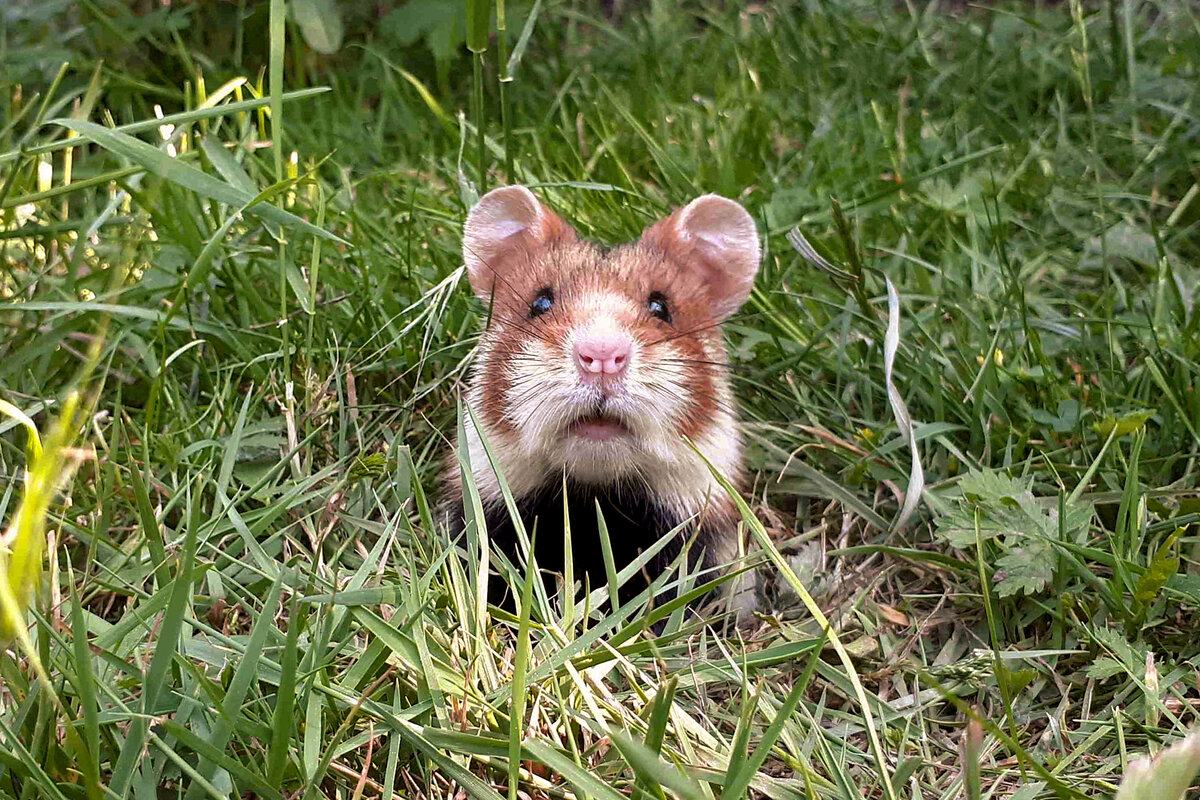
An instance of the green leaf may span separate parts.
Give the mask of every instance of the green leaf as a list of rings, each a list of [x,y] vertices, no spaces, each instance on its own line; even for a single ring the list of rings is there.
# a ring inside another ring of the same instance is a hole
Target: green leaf
[[[1081,413],[1081,407],[1078,401],[1073,399],[1062,400],[1058,405],[1056,415],[1042,409],[1033,409],[1030,415],[1032,419],[1040,424],[1049,426],[1057,433],[1067,433],[1075,429]]]
[[[283,265],[287,281],[301,307],[306,314],[312,314],[314,310],[312,300],[310,288],[306,279],[294,262],[289,258],[285,258]]]
[[[274,619],[280,606],[280,597],[283,587],[284,571],[280,570],[269,590],[251,630],[242,659],[234,671],[226,692],[221,701],[221,716],[208,734],[207,739],[217,750],[223,752],[241,721],[246,698],[259,673],[259,662],[267,640],[274,628]],[[222,788],[228,784],[228,777],[222,765],[214,760],[201,760],[198,766],[198,774]],[[200,789],[198,783],[188,788],[185,798],[199,796]]]
[[[464,16],[460,11],[460,0],[409,0],[387,13],[380,21],[379,29],[382,36],[401,46],[409,46],[422,39],[437,61],[444,62],[452,58],[456,49],[463,45],[465,34]]]
[[[671,676],[661,684],[656,694],[647,728],[646,744],[654,753],[660,753],[669,719],[669,714],[673,703],[678,681],[677,676]]]
[[[71,620],[75,681],[84,722],[84,740],[87,750],[77,756],[82,764],[89,797],[98,798],[103,796],[101,784],[99,760],[101,756],[100,741],[99,705],[96,696],[96,684],[88,638],[86,621],[74,572],[68,564],[71,610]]]
[[[1152,410],[1141,410],[1124,415],[1119,418],[1109,415],[1104,419],[1094,424],[1093,428],[1100,435],[1106,437],[1115,431],[1117,437],[1130,434],[1142,429],[1146,423],[1156,412]]]
[[[530,758],[548,766],[560,775],[579,792],[606,800],[627,800],[624,796],[544,741],[537,739],[530,739],[523,743],[523,750]]]
[[[139,515],[144,540],[153,560],[159,590],[165,587],[171,582],[161,527],[157,519],[138,464],[132,461],[129,465],[130,480]]]
[[[138,768],[142,761],[141,754],[148,732],[148,720],[158,712],[159,692],[174,684],[167,682],[168,670],[176,656],[191,595],[197,533],[197,526],[189,524],[186,531],[184,548],[180,555],[178,570],[170,588],[168,604],[162,619],[150,666],[143,682],[141,715],[134,718],[114,766],[109,784],[114,794],[123,798],[131,786]],[[163,586],[159,594],[168,594]]]
[[[523,57],[529,40],[540,12],[542,0],[536,0],[523,26],[516,43],[509,57],[506,67],[508,76],[514,78],[520,63]]]
[[[161,118],[156,117],[118,126],[112,130],[128,134],[157,129],[164,125],[183,126],[199,121],[257,109],[269,103],[270,98],[253,98],[248,100],[206,106],[165,116]],[[24,149],[8,151],[0,155],[0,165],[25,157],[77,146],[78,142],[67,138]],[[315,87],[285,93],[281,99],[287,101],[305,98],[330,91],[329,87]],[[73,113],[72,118],[81,119],[86,117]]]
[[[1042,591],[1053,578],[1053,571],[1056,560],[1056,554],[1048,539],[1035,536],[1028,536],[1023,545],[1014,549],[997,560],[996,585],[997,594],[1001,597],[1009,596],[1020,593],[1032,594]]]
[[[288,612],[288,629],[281,661],[280,681],[272,723],[272,735],[267,762],[268,783],[272,786],[280,786],[282,781],[292,741],[295,712],[294,706],[297,672],[299,635],[304,619],[300,613],[300,603],[298,595],[293,595]]]
[[[1059,560],[1054,541],[1076,541],[1093,519],[1094,507],[1075,498],[1067,498],[1064,503],[1063,519],[1060,527],[1058,508],[1034,497],[1032,490],[1033,477],[1014,478],[994,470],[972,471],[959,482],[956,506],[936,520],[935,535],[959,550],[973,547],[977,541],[976,522],[978,518],[978,541],[997,540],[1003,553],[996,558],[994,578],[998,595],[1004,597],[1021,593],[1032,594],[1043,591],[1052,579]]]
[[[1088,678],[1099,680],[1104,680],[1126,672],[1125,666],[1121,662],[1109,657],[1101,657],[1092,662],[1088,667],[1086,674]]]
[[[1127,673],[1136,676],[1144,675],[1145,670],[1146,648],[1142,646],[1136,646],[1131,644],[1122,633],[1114,629],[1106,627],[1089,628],[1092,639],[1106,652],[1122,665]]]
[[[513,663],[511,710],[509,722],[509,778],[508,795],[511,800],[517,800],[521,744],[524,735],[527,685],[526,681],[530,656],[530,618],[533,602],[533,586],[538,577],[538,569],[535,557],[536,529],[531,542],[521,598],[518,633]]]
[[[272,783],[266,778],[255,773],[204,737],[197,736],[193,731],[172,719],[164,719],[158,723],[162,729],[159,733],[168,733],[182,744],[195,752],[204,761],[228,772],[253,787],[256,793],[260,793],[269,800],[280,800],[282,796]]]
[[[207,136],[201,139],[200,145],[202,150],[218,174],[228,182],[248,195],[252,196],[257,193],[257,188],[252,180],[235,158],[224,146],[221,142]]]
[[[679,765],[666,763],[642,743],[624,731],[612,730],[610,736],[613,743],[636,774],[652,786],[657,785],[671,789],[680,797],[690,800],[707,800],[705,794],[698,783]]]
[[[974,547],[976,540],[976,525],[974,511],[968,508],[954,510],[936,519],[935,536],[956,549],[968,549]],[[986,541],[1010,532],[1015,529],[1015,522],[1007,517],[986,513],[981,515],[978,524],[978,540]]]
[[[605,569],[606,580],[611,608],[613,613],[619,612],[620,603],[619,598],[619,583],[609,534],[606,521],[603,516],[599,500],[595,500],[598,539],[601,546],[602,558]]]
[[[1032,477],[1014,478],[1001,471],[989,470],[971,470],[958,484],[964,497],[982,505],[1002,502],[1006,500],[1019,501],[1031,495]]]
[[[1160,546],[1146,571],[1140,578],[1134,593],[1134,600],[1141,605],[1146,605],[1152,601],[1166,584],[1179,571],[1180,559],[1174,552],[1175,545],[1187,528],[1177,528]]]
[[[806,666],[800,677],[796,680],[755,750],[742,765],[740,771],[731,770],[726,779],[720,800],[735,800],[743,795],[769,754],[771,749],[782,733],[784,727],[792,717],[810,683],[820,661],[820,655],[824,644],[828,637],[826,632],[814,645]],[[899,769],[893,777],[893,788],[902,785],[902,777]]]
[[[292,6],[295,17],[305,41],[313,50],[323,54],[332,54],[339,50],[343,41],[344,28],[341,16],[333,0],[293,0]]]
[[[648,749],[655,754],[660,754],[678,681],[676,676],[671,676],[660,685],[651,708],[650,718],[648,722],[645,743]],[[662,797],[662,791],[645,780],[644,776],[639,776],[633,796],[637,800],[648,797]]]
[[[244,206],[254,199],[253,194],[228,182],[224,182],[132,136],[82,120],[58,119],[53,122],[75,131],[82,137],[90,140],[118,156],[129,160],[164,179],[209,198],[236,207]],[[285,226],[294,227],[316,236],[347,244],[344,240],[292,214],[267,203],[259,203],[248,208],[248,212]]]
[[[1167,581],[1166,588],[1172,591],[1178,592],[1191,598],[1193,602],[1200,604],[1200,575],[1189,575],[1176,573]]]

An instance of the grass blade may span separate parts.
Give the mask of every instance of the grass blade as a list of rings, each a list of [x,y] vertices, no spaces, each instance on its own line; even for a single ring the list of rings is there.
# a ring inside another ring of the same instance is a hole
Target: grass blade
[[[804,670],[779,708],[755,750],[736,772],[731,769],[719,800],[735,800],[743,796],[788,723],[810,684],[820,660],[821,651],[827,637],[823,635],[815,644]]]
[[[885,796],[889,800],[896,800],[887,766],[887,760],[875,724],[871,708],[852,660],[849,654],[820,608],[783,557],[753,512],[724,476],[705,459],[714,478],[728,494],[738,508],[744,522],[767,557],[776,567],[822,629],[824,635],[828,637],[839,656],[858,701]]]
[[[512,709],[509,722],[509,785],[508,792],[509,800],[517,800],[521,748],[525,726],[526,678],[530,653],[530,620],[533,596],[533,584],[538,578],[537,562],[534,556],[536,548],[531,544],[529,560],[526,565],[526,573],[521,595],[520,616],[513,666],[512,687]],[[536,530],[532,539],[536,543]]]
[[[118,759],[113,767],[110,782],[111,793],[123,798],[132,786],[148,732],[148,719],[159,711],[162,688],[174,685],[166,679],[169,669],[177,654],[188,605],[190,600],[197,534],[196,526],[190,524],[185,532],[184,547],[180,554],[175,576],[169,590],[169,599],[159,627],[159,636],[142,689],[141,715],[134,717],[127,733]]]
[[[248,205],[253,199],[253,195],[230,184],[221,181],[129,135],[82,120],[58,119],[51,122],[67,127],[86,139],[164,179],[211,199],[236,207]],[[292,214],[269,204],[261,203],[248,207],[247,211],[284,226],[294,227],[311,234],[343,244],[349,244],[337,236],[323,230]]]

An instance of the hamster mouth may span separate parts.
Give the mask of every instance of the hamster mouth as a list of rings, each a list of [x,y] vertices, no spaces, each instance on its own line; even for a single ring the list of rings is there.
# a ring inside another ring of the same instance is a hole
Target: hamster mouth
[[[606,442],[632,435],[632,431],[619,419],[613,416],[600,413],[594,413],[577,418],[568,425],[565,432],[566,438],[575,438],[593,442]]]

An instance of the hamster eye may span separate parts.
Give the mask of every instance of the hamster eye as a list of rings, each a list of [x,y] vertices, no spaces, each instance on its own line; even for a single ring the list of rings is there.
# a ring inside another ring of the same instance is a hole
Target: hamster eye
[[[651,315],[669,324],[672,322],[672,317],[668,307],[665,295],[658,291],[650,293],[647,303],[647,308]]]
[[[529,311],[529,317],[532,319],[548,312],[552,309],[554,301],[554,296],[551,288],[547,287],[539,291],[531,304]]]

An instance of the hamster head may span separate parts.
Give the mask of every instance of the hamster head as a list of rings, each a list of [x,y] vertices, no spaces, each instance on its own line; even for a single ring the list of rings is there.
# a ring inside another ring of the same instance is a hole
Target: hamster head
[[[489,191],[470,212],[464,229],[464,260],[473,291],[490,310],[489,326],[482,337],[467,400],[510,486],[519,495],[564,477],[583,484],[642,483],[664,499],[674,498],[686,506],[715,488],[707,468],[684,439],[688,438],[724,473],[735,478],[741,467],[740,445],[720,326],[748,297],[761,258],[756,228],[751,216],[736,202],[714,195],[704,195],[647,229],[638,241],[606,250],[579,239],[569,226],[520,185]],[[473,473],[485,501],[497,499],[499,490],[474,426],[466,424]]]

